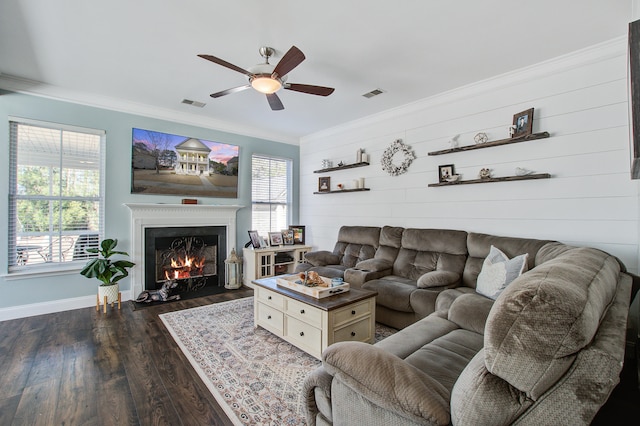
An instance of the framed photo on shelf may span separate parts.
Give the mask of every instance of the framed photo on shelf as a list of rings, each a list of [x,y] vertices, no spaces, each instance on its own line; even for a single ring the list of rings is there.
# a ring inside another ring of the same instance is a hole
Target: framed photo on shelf
[[[281,231],[284,245],[293,245],[294,243],[294,231],[291,229],[286,229]]]
[[[249,231],[248,232],[252,246],[255,250],[256,249],[263,247],[261,246],[260,237],[257,231],[253,230]]]
[[[318,192],[329,192],[330,190],[330,177],[319,177],[318,186]]]
[[[305,242],[305,226],[299,225],[290,225],[288,229],[293,230],[293,236],[294,244],[304,244]]]
[[[451,178],[455,173],[453,164],[448,164],[450,165],[442,165],[438,166],[439,182],[447,182],[447,179]]]
[[[271,246],[275,246],[282,245],[283,243],[283,237],[281,232],[270,232],[268,233],[269,237],[269,242]]]
[[[533,121],[534,107],[527,110],[518,113],[513,116],[513,123],[514,129],[513,133],[512,138],[526,136],[532,134],[532,127]]]

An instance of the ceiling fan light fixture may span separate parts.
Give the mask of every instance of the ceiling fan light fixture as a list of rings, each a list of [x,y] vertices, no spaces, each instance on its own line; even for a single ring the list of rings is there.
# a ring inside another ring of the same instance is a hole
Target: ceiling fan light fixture
[[[267,94],[272,94],[279,90],[282,86],[282,83],[277,79],[272,78],[269,76],[257,76],[251,79],[251,86],[256,90],[262,93]]]

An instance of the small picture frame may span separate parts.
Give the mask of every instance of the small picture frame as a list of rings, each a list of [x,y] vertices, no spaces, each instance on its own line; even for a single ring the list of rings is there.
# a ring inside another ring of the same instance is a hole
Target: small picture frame
[[[318,192],[330,192],[331,189],[330,184],[330,177],[319,177],[318,184]]]
[[[448,165],[442,165],[438,166],[439,182],[447,182],[447,179],[451,178],[455,173],[454,167],[453,163]]]
[[[257,230],[249,230],[248,233],[250,238],[251,244],[254,249],[257,249],[262,247],[260,240],[260,237]]]
[[[290,224],[289,229],[294,231],[293,232],[294,244],[304,244],[305,242],[305,226],[299,225],[291,225]]]
[[[293,245],[294,243],[294,231],[291,229],[285,229],[281,231],[282,235],[283,243],[285,245]]]
[[[532,128],[533,123],[534,107],[527,110],[518,113],[513,116],[513,131],[512,138],[523,137],[532,134],[533,126]]]
[[[267,248],[270,246],[267,243],[267,242],[264,237],[260,236],[259,237],[260,247],[263,248]]]
[[[269,238],[269,242],[271,246],[278,246],[283,244],[283,240],[282,233],[280,232],[269,232],[268,234]]]

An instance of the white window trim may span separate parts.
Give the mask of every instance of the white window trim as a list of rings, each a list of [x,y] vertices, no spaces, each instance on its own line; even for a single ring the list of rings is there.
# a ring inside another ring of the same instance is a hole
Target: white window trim
[[[92,134],[96,135],[100,137],[100,198],[100,227],[99,231],[100,241],[104,236],[105,223],[106,185],[106,131],[104,130],[59,123],[14,116],[7,116],[7,123],[16,122],[21,124],[58,130]],[[61,263],[57,263],[34,265],[27,267],[9,266],[8,257],[6,259],[6,268],[4,273],[0,274],[5,280],[10,280],[28,278],[32,278],[36,276],[49,276],[77,274],[84,266],[87,260],[79,260]],[[14,182],[16,178],[13,160],[11,158],[9,170],[10,176],[9,183]],[[8,222],[7,248],[11,248],[13,243],[9,240],[12,233],[12,224]],[[7,207],[9,214],[13,207],[10,199]],[[10,145],[8,149],[12,149]]]

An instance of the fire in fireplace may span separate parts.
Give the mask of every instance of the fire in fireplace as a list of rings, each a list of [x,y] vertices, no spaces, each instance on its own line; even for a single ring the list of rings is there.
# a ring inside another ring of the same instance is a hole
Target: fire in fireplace
[[[145,290],[153,290],[161,288],[162,284],[168,280],[174,280],[178,281],[177,293],[196,291],[208,286],[222,286],[224,282],[224,255],[226,251],[226,227],[212,226],[195,227],[145,228]]]

